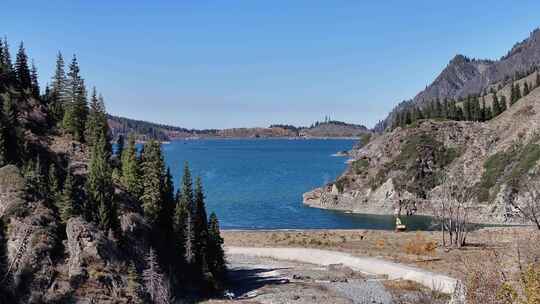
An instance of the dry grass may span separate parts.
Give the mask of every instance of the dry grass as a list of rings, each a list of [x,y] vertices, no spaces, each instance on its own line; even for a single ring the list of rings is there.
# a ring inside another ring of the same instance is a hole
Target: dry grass
[[[529,235],[532,229],[524,227],[502,227],[498,228],[487,228],[471,232],[468,238],[468,246],[459,250],[446,250],[440,247],[440,232],[411,232],[397,233],[390,231],[364,230],[314,230],[292,231],[223,231],[226,246],[264,247],[303,247],[325,249],[345,252],[359,256],[370,256],[407,264],[431,271],[442,273],[458,278],[465,279],[465,268],[463,261],[482,261],[490,252],[497,252],[506,256],[511,256],[513,243],[518,235]]]

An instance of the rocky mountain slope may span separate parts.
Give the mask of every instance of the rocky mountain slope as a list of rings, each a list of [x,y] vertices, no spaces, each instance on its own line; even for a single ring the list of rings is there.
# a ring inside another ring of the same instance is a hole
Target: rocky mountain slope
[[[345,173],[334,182],[305,194],[304,203],[317,207],[366,213],[387,214],[435,214],[433,202],[443,195],[442,191],[458,180],[472,207],[472,218],[476,221],[501,223],[506,222],[519,223],[524,222],[515,208],[524,204],[530,199],[530,188],[538,189],[538,162],[540,158],[540,88],[537,87],[497,117],[487,122],[424,120],[374,136],[370,142],[361,148],[352,151],[353,159]],[[501,82],[496,95],[510,95],[510,84],[503,86]],[[529,83],[537,76],[535,72],[515,82],[520,84]]]
[[[388,127],[396,112],[410,105],[422,105],[437,99],[458,99],[463,98],[469,95],[478,95],[494,83],[507,82],[519,74],[523,75],[540,66],[540,29],[535,29],[528,38],[518,43],[504,56],[498,60],[484,60],[470,59],[463,55],[456,55],[448,64],[433,82],[423,90],[416,95],[412,100],[399,104],[389,115],[389,116],[375,127],[376,130],[381,131]]]

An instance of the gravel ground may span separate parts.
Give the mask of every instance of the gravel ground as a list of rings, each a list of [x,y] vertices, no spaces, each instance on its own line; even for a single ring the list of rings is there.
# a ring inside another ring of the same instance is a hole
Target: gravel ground
[[[233,303],[263,303],[280,304],[284,303],[313,304],[339,304],[343,303],[374,304],[392,304],[391,296],[376,277],[368,277],[340,264],[321,266],[312,264],[239,254],[229,254],[228,259],[230,270],[230,290],[234,295]]]

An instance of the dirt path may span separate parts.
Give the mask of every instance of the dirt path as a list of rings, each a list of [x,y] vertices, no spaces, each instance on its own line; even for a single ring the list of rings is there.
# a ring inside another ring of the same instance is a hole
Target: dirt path
[[[456,279],[405,265],[390,262],[378,259],[366,257],[358,257],[345,253],[326,250],[303,248],[271,248],[239,247],[226,247],[227,254],[240,254],[261,257],[273,258],[281,260],[287,260],[308,263],[325,266],[336,264],[342,264],[354,270],[375,275],[384,275],[393,280],[400,279],[413,281],[435,290],[449,294],[453,292],[457,282]]]

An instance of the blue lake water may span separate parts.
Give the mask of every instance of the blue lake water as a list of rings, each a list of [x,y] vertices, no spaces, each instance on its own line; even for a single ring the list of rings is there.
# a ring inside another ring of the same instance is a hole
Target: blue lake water
[[[350,149],[356,141],[350,140],[298,140],[276,139],[248,139],[244,140],[182,140],[163,145],[165,159],[174,176],[176,186],[179,185],[184,161],[188,161],[193,172],[193,176],[201,176],[205,188],[207,208],[217,214],[223,229],[304,229],[339,228],[394,229],[394,220],[392,216],[363,215],[311,208],[302,204],[302,193],[333,180],[344,171],[346,158],[331,156],[336,152]],[[404,220],[411,229],[426,229],[428,225],[425,217],[411,217]]]

